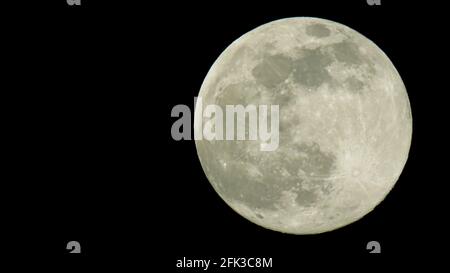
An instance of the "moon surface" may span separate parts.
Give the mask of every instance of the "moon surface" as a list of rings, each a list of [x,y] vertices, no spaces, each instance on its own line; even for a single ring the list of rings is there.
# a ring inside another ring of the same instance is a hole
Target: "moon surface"
[[[259,140],[196,140],[197,153],[206,176],[217,193],[234,211],[254,223],[268,229],[291,234],[312,234],[330,231],[347,225],[359,219],[374,209],[387,195],[398,179],[407,160],[412,136],[412,116],[407,92],[399,74],[387,56],[371,41],[351,28],[335,22],[318,18],[299,17],[278,20],[263,25],[243,35],[226,48],[211,67],[201,87],[199,95],[204,105],[215,104],[225,109],[225,105],[279,105],[279,147],[273,151],[261,151]],[[200,109],[196,106],[194,120],[194,131],[198,128],[199,123],[207,121]]]

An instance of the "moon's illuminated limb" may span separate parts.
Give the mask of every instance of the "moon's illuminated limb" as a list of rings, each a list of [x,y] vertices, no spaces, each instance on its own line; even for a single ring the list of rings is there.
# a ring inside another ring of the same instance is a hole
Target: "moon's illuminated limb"
[[[412,121],[409,102],[405,87],[397,71],[386,55],[372,42],[357,32],[343,25],[331,21],[315,18],[288,18],[263,25],[245,34],[230,45],[219,57],[208,72],[199,94],[205,104],[227,105],[270,104],[280,104],[280,139],[279,148],[273,152],[260,151],[258,141],[196,141],[197,151],[204,171],[215,190],[230,207],[249,220],[268,229],[295,234],[307,234],[325,232],[344,226],[357,220],[369,212],[384,199],[397,180],[407,160],[412,134]],[[202,121],[201,113],[196,108],[195,119],[196,124]]]

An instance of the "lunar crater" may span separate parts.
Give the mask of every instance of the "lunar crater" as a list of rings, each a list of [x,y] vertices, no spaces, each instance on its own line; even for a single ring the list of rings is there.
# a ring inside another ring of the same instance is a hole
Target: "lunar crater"
[[[306,27],[306,33],[309,35],[319,38],[321,38],[329,36],[331,32],[330,31],[325,25],[321,24],[313,24]]]

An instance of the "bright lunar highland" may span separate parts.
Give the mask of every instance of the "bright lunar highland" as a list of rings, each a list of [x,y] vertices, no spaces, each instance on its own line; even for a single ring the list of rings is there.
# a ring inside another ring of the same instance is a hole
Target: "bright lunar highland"
[[[345,226],[359,219],[374,209],[387,195],[398,179],[407,160],[412,136],[412,116],[407,92],[399,74],[387,56],[371,41],[359,33],[341,24],[324,19],[300,17],[274,21],[261,26],[243,35],[226,48],[211,67],[201,87],[199,95],[202,99],[203,107],[210,104],[220,105],[224,110],[226,105],[279,105],[279,147],[273,151],[261,151],[259,140],[196,140],[197,153],[206,176],[219,196],[236,212],[252,222],[269,229],[292,234],[310,234],[326,232]],[[195,113],[194,129],[198,130],[200,123],[208,121],[197,106]]]

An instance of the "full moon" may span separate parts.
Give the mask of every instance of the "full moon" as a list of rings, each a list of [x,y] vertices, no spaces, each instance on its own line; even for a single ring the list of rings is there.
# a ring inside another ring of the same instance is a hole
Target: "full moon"
[[[222,199],[236,212],[253,223],[274,231],[295,234],[314,234],[335,230],[358,220],[371,211],[385,198],[398,179],[407,160],[412,136],[412,116],[407,92],[399,74],[390,60],[374,43],[353,29],[332,21],[316,18],[299,17],[278,20],[262,25],[241,36],[225,49],[209,70],[199,92],[203,105],[217,105],[225,109],[226,105],[279,105],[279,147],[273,151],[260,151],[260,140],[196,140],[195,144],[202,167],[210,183]],[[194,130],[208,120],[196,106],[194,120]]]

